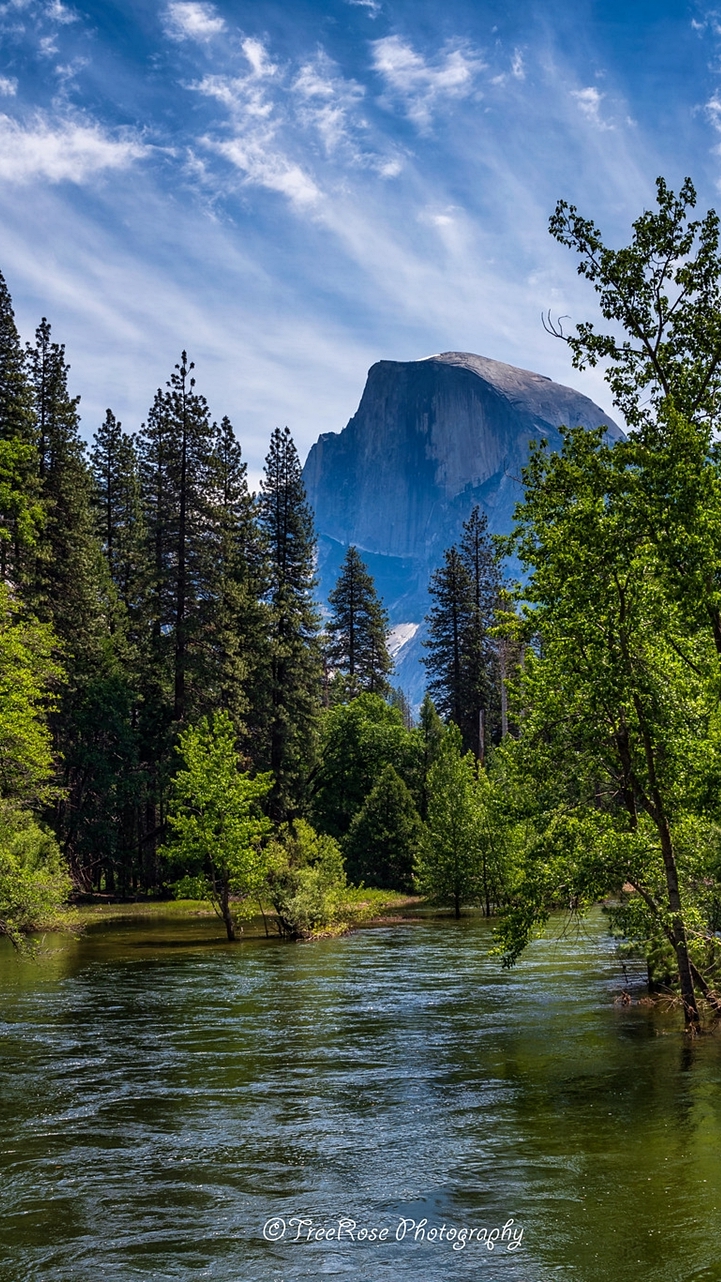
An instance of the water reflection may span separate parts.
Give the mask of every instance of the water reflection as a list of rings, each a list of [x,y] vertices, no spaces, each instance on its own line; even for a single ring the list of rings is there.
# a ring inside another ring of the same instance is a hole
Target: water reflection
[[[574,940],[539,942],[518,969],[506,974],[487,956],[488,926],[480,919],[400,925],[303,946],[283,945],[250,932],[241,946],[225,946],[214,920],[122,922],[76,940],[51,940],[37,965],[3,956],[2,1241],[13,1261],[8,1278],[84,1282],[92,1278],[215,1279],[226,1282],[297,1282],[324,1274],[362,1282],[482,1278],[495,1282],[542,1282],[552,1276],[585,1282],[717,1279],[721,1188],[718,1038],[703,1038],[686,1052],[677,1013],[614,1005],[612,996],[623,986],[615,955],[599,921]],[[301,1217],[324,1232],[345,1215],[361,1226],[390,1229],[387,1241],[329,1240],[263,1240],[265,1220]],[[427,1239],[429,1228],[500,1228],[511,1220],[525,1232],[520,1250]],[[394,1241],[398,1222],[426,1223],[421,1240]]]

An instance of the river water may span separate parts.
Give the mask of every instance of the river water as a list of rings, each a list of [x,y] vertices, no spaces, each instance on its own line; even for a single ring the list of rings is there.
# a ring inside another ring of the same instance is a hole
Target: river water
[[[488,955],[489,929],[483,920],[409,922],[361,931],[349,937],[298,946],[251,936],[238,945],[225,945],[213,920],[159,918],[90,928],[80,940],[49,938],[38,961],[16,960],[8,948],[0,954],[2,1085],[0,1121],[2,1282],[130,1282],[134,1279],[234,1282],[290,1282],[327,1277],[356,1282],[567,1282],[716,1282],[721,1276],[721,1039],[715,1034],[686,1042],[676,1012],[614,1002],[625,982],[599,915],[578,934],[538,942],[510,974]]]

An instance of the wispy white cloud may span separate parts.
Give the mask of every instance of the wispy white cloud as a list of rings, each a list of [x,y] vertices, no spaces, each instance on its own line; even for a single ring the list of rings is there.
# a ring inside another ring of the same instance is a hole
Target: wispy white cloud
[[[146,148],[137,139],[112,136],[96,124],[75,120],[54,120],[38,114],[29,125],[23,125],[5,115],[0,115],[0,177],[11,183],[22,184],[38,179],[54,183],[66,181],[81,185],[100,172],[126,168],[146,153]]]
[[[249,68],[245,75],[235,76],[208,74],[190,87],[197,92],[220,103],[228,112],[230,138],[207,134],[198,141],[207,150],[223,157],[239,171],[247,183],[281,193],[298,207],[307,207],[315,203],[320,194],[316,183],[303,165],[289,156],[279,136],[283,122],[277,99],[268,87],[280,79],[280,69],[271,59],[265,46],[257,39],[244,39],[242,49]]]
[[[382,6],[379,0],[346,0],[346,3],[353,7],[358,7],[366,9],[371,18],[375,18],[382,10]]]
[[[78,16],[73,10],[61,3],[61,0],[52,0],[45,10],[45,16],[50,20],[61,25],[68,25],[78,21]]]
[[[717,90],[705,104],[705,111],[708,118],[715,129],[721,132],[721,95]]]
[[[428,60],[398,36],[390,36],[372,42],[373,67],[385,83],[387,98],[401,101],[409,118],[422,129],[428,129],[437,105],[444,100],[466,98],[476,90],[478,74],[486,65],[479,52],[464,43],[449,41],[435,59]]]
[[[520,50],[516,49],[514,52],[511,63],[511,69],[513,77],[519,80],[525,80],[525,69],[523,56]]]
[[[164,16],[164,26],[167,35],[176,40],[192,40],[205,42],[222,33],[226,28],[225,22],[212,5],[198,0],[174,0],[168,6]]]
[[[16,78],[0,76],[0,94],[4,96],[15,96],[17,92],[18,83]]]
[[[577,103],[581,114],[594,125],[601,129],[612,128],[601,118],[600,109],[604,96],[594,85],[578,90],[571,90],[571,96]]]
[[[249,183],[277,192],[285,196],[295,205],[305,207],[315,204],[321,193],[310,175],[272,146],[272,137],[257,134],[251,138],[236,137],[228,142],[207,138],[201,140],[210,150],[222,156],[240,171]]]
[[[354,80],[348,80],[338,73],[338,69],[324,51],[319,51],[314,61],[305,63],[292,84],[292,90],[295,96],[297,117],[302,126],[314,128],[321,138],[326,154],[330,155],[342,148],[349,148],[357,160],[358,152],[352,141],[357,131],[365,126],[365,122],[358,114],[357,109],[365,94],[365,88]]]

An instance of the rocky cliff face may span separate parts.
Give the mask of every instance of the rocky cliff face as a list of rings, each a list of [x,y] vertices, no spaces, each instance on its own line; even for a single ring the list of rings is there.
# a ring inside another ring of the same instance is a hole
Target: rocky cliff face
[[[552,449],[560,446],[559,426],[605,427],[611,440],[623,435],[617,425],[588,398],[545,377],[470,353],[448,352],[415,362],[380,361],[371,368],[358,410],[342,432],[322,434],[308,455],[303,473],[319,536],[319,568],[323,598],[332,587],[346,546],[354,543],[364,555],[394,624],[420,621],[428,608],[427,585],[430,572],[440,563],[444,549],[458,539],[462,524],[477,502],[487,512],[491,532],[505,533],[511,530],[513,509],[521,494],[520,476],[532,440],[546,437]],[[403,669],[411,657],[401,652]]]

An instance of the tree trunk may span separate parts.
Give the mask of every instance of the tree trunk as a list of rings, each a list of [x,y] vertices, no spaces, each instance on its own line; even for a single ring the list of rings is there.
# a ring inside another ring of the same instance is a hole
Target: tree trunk
[[[683,919],[676,864],[670,833],[664,817],[658,825],[661,839],[661,843],[668,893],[669,907],[674,916],[672,931],[674,948],[677,959],[682,1000],[686,1027],[691,1030],[699,1026],[700,1020],[696,999],[691,963],[688,953],[685,925]]]
[[[224,880],[221,891],[221,911],[226,930],[228,941],[233,942],[236,938],[236,932],[235,921],[230,910],[229,895],[229,886],[227,880]]]
[[[499,647],[500,685],[501,719],[501,738],[504,739],[508,733],[508,694],[506,684],[507,671],[506,670],[506,640],[502,638]]]

